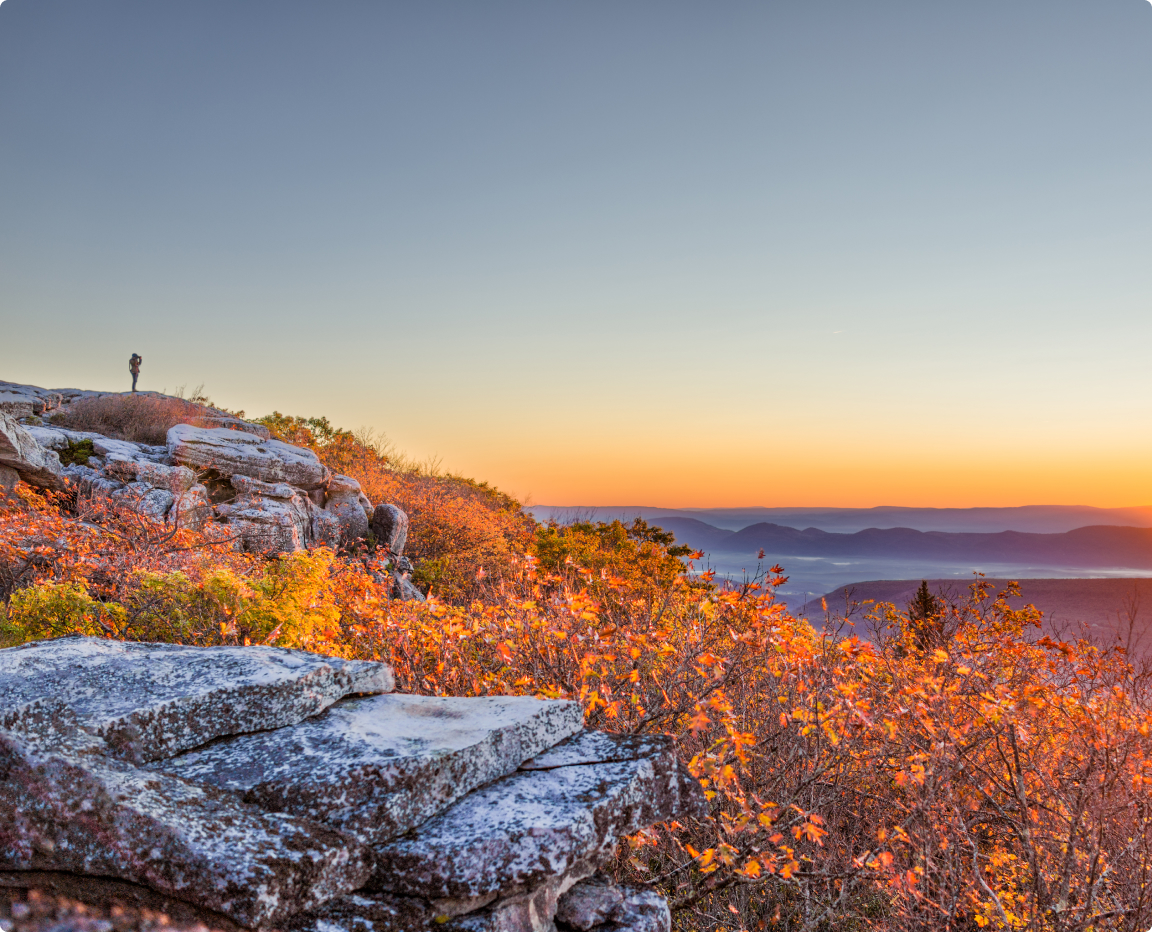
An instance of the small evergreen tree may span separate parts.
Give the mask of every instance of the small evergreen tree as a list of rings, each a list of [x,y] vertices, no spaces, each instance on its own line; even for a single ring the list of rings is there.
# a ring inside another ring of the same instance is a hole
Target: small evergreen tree
[[[943,639],[943,608],[941,600],[930,592],[927,581],[923,579],[913,598],[908,604],[908,617],[912,635],[919,650],[924,651],[942,646]]]

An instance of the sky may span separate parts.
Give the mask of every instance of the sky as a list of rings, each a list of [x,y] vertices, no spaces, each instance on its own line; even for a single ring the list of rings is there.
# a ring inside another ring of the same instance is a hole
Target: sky
[[[390,2],[4,0],[0,6],[0,379],[52,387],[128,389],[127,356],[142,354],[141,389],[203,388],[217,404],[256,415],[276,410],[384,432],[401,449],[545,505],[646,504],[666,507],[1083,504],[1111,507],[1152,504],[1152,5],[1146,0],[678,2]]]

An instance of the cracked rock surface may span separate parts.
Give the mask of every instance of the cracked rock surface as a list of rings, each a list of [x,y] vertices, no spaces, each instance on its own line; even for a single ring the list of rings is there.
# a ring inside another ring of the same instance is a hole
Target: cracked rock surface
[[[559,877],[583,870],[585,876],[610,855],[620,837],[680,813],[686,791],[672,739],[615,739],[594,733],[571,738],[566,753],[584,759],[580,762],[543,769],[525,769],[481,788],[402,838],[375,847],[377,869],[368,887],[388,892],[450,898],[475,898],[489,893],[531,889],[551,877]],[[617,759],[604,762],[590,760],[615,747]]]
[[[79,891],[109,910],[127,889],[143,909],[150,903],[180,904],[181,916],[214,928],[318,932],[557,932],[557,923],[568,932],[668,932],[667,906],[654,891],[618,888],[594,874],[609,861],[623,835],[694,809],[703,793],[679,763],[671,739],[584,733],[578,703],[522,697],[443,698],[392,694],[388,667],[266,647],[198,648],[71,637],[0,650],[0,890],[45,888],[68,897]]]
[[[82,729],[106,740],[118,755],[139,761],[156,761],[223,736],[293,725],[320,712],[345,695],[389,691],[392,687],[392,673],[386,665],[360,661],[347,661],[273,647],[185,647],[177,645],[131,643],[84,637],[69,637],[0,650],[0,715],[15,730],[24,708],[30,716],[49,699],[66,703]]]
[[[151,774],[100,754],[96,738],[51,747],[24,742],[9,733],[0,735],[0,869],[11,871],[49,870],[114,877],[138,883],[223,914],[245,926],[267,925],[361,885],[372,869],[369,853],[354,841],[315,823],[260,811],[223,792],[161,774]]]
[[[477,787],[516,770],[521,763],[582,729],[583,715],[578,703],[539,700],[526,697],[445,698],[404,695],[376,695],[339,702],[321,715],[290,728],[232,738],[154,765],[168,772],[237,792],[270,810],[290,812],[332,825],[371,843],[408,831]]]

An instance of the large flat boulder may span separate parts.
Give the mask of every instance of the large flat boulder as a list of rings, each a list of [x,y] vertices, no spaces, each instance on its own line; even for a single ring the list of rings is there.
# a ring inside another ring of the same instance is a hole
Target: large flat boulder
[[[200,648],[71,637],[0,650],[0,717],[9,723],[3,727],[19,729],[22,717],[37,714],[46,700],[62,701],[74,712],[81,729],[106,740],[114,752],[125,758],[143,762],[165,758],[224,736],[294,725],[350,694],[388,692],[392,687],[391,670],[383,664],[343,660],[271,647],[220,647]]]
[[[330,477],[330,472],[312,451],[244,431],[225,428],[204,428],[183,424],[172,427],[167,433],[167,451],[173,462],[178,465],[185,465],[197,470],[213,470],[222,476],[242,475],[272,483],[283,482],[300,489],[309,490],[325,487]]]
[[[230,794],[163,774],[146,772],[101,754],[102,742],[89,736],[72,735],[55,742],[25,738],[0,730],[0,871],[59,871],[131,881],[221,914],[247,927],[269,926],[359,887],[370,872],[371,856],[363,846],[331,829],[293,817],[269,813],[243,803]]]
[[[582,730],[583,718],[579,703],[516,697],[449,698],[390,694],[343,700],[322,714],[289,728],[231,738],[153,765],[157,769],[243,794],[244,799],[274,811],[284,811],[323,822],[369,842],[380,842],[415,827],[479,786],[513,772],[521,763]]]
[[[25,482],[44,488],[61,488],[63,483],[60,477],[62,466],[58,454],[40,445],[33,436],[10,415],[0,411],[0,466],[6,466],[16,471]]]
[[[366,889],[463,901],[498,893],[503,897],[537,888],[560,877],[573,882],[591,874],[613,851],[618,839],[648,825],[674,817],[688,805],[692,794],[701,794],[700,786],[682,771],[671,738],[617,739],[592,733],[573,737],[560,751],[582,762],[543,768],[538,763],[477,790],[405,836],[374,847],[378,868]],[[616,759],[594,763],[598,755]]]

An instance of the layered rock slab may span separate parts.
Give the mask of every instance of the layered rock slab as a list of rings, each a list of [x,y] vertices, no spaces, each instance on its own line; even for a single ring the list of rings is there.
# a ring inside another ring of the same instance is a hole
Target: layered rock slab
[[[241,475],[272,483],[284,482],[303,490],[319,489],[326,485],[331,474],[312,451],[243,431],[226,428],[203,428],[182,424],[171,428],[167,435],[167,451],[173,462],[200,470],[213,470],[225,476]]]
[[[149,773],[102,755],[103,742],[85,734],[62,736],[56,741],[28,740],[0,731],[0,871],[58,871],[117,878],[142,885],[224,915],[247,927],[265,927],[359,887],[371,871],[371,856],[363,846],[329,828],[241,803],[233,795],[163,774]]]
[[[10,729],[20,730],[21,717],[41,716],[45,701],[63,702],[73,712],[82,730],[105,739],[116,755],[139,762],[156,761],[221,737],[296,724],[351,694],[388,692],[393,686],[389,667],[364,661],[346,661],[272,647],[219,647],[201,648],[71,637],[37,642],[0,651],[0,713]]]
[[[314,910],[295,916],[288,925],[289,932],[425,932],[430,929],[440,929],[444,932],[557,932],[558,928],[567,932],[670,932],[671,920],[668,904],[656,890],[634,886],[616,886],[604,877],[594,877],[568,887],[556,879],[524,894],[501,899],[466,914],[447,914],[435,903],[418,898],[381,893],[356,892],[337,897]]]
[[[592,873],[613,851],[618,838],[678,814],[701,787],[683,773],[670,738],[620,739],[616,745],[608,735],[577,735],[556,752],[581,762],[544,766],[538,763],[477,790],[405,836],[374,847],[378,868],[365,889],[401,894],[461,900],[529,891],[562,877],[572,883]],[[616,760],[593,762],[609,746]]]
[[[61,488],[63,484],[60,478],[62,466],[57,454],[41,446],[31,434],[10,415],[0,411],[0,465],[16,471],[23,480],[37,486],[48,488]]]
[[[390,694],[343,700],[320,715],[289,728],[231,738],[152,766],[157,769],[242,794],[244,799],[273,811],[285,811],[323,822],[369,842],[380,842],[415,827],[479,786],[515,771],[520,764],[582,730],[583,718],[579,703],[515,697],[448,698]]]

